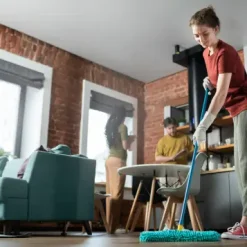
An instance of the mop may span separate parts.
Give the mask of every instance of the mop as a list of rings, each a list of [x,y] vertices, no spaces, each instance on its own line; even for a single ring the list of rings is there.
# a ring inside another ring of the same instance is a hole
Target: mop
[[[140,234],[140,242],[209,242],[220,241],[220,234],[215,231],[192,231],[184,229],[184,219],[190,187],[191,182],[193,174],[195,164],[195,160],[198,150],[198,144],[196,141],[195,145],[191,165],[189,173],[188,182],[186,186],[185,194],[180,218],[177,230],[150,231],[145,231]],[[208,92],[208,88],[205,92],[204,100],[200,119],[201,121],[204,116],[206,109],[208,98],[209,90]]]

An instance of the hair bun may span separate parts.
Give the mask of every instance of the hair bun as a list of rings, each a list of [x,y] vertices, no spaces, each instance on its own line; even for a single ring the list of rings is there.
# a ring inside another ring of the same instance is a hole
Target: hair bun
[[[205,7],[205,12],[210,12],[212,14],[216,15],[216,13],[214,7],[211,5],[209,5],[206,9]]]
[[[212,28],[220,27],[220,21],[216,14],[216,13],[212,5],[209,5],[209,6],[198,11],[191,17],[190,22],[190,26],[195,25],[206,25]]]
[[[205,9],[209,9],[214,11],[214,9],[212,5],[210,5]]]

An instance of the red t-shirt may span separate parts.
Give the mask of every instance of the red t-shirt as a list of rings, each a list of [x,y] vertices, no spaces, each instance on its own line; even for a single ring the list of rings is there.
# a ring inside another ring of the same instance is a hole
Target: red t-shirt
[[[217,86],[218,75],[224,73],[232,73],[232,76],[229,88],[224,107],[226,108],[232,117],[234,117],[244,110],[247,110],[247,78],[243,64],[237,52],[234,48],[223,41],[219,40],[216,51],[210,56],[209,53],[209,49],[207,48],[204,50],[203,55],[205,62],[209,79],[213,86],[216,88]]]

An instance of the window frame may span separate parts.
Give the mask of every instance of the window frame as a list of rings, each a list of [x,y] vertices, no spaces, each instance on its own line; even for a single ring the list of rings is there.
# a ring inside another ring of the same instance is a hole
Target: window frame
[[[39,63],[4,50],[0,50],[0,59],[38,72],[43,73],[45,78],[43,82],[44,87],[40,89],[42,94],[42,105],[41,120],[42,120],[40,129],[39,134],[39,144],[47,147],[48,143],[49,123],[50,114],[51,94],[52,80],[53,72],[53,68]],[[21,133],[17,138],[15,146],[15,152],[21,154],[19,158],[26,158],[36,147],[27,147],[23,148],[23,144],[20,143],[23,137],[23,133]],[[22,95],[20,95],[20,104],[19,109],[20,111],[18,117],[18,127],[22,126],[22,132],[23,130],[23,120],[25,109],[26,98],[27,86],[26,89],[21,90]],[[3,81],[7,81],[4,78]],[[13,83],[15,82],[10,82]],[[22,97],[22,102],[21,100]],[[19,144],[19,149],[18,147]]]
[[[90,105],[91,91],[95,91],[128,103],[132,104],[134,109],[133,114],[133,129],[132,134],[137,136],[138,126],[138,99],[111,89],[86,80],[83,80],[82,95],[81,118],[80,134],[79,143],[79,150],[80,154],[87,155],[87,149],[88,129],[89,113]],[[137,140],[136,138],[132,145],[132,164],[135,165],[137,164]],[[127,187],[131,186],[131,180],[132,179],[128,180],[128,185]]]

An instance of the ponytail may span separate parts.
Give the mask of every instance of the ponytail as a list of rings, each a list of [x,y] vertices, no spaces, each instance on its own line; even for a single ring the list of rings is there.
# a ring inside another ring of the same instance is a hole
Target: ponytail
[[[105,131],[106,138],[109,149],[110,148],[117,145],[118,136],[119,136],[118,128],[125,118],[126,112],[125,108],[122,106],[118,107],[114,107],[113,111],[108,120],[106,124]]]

